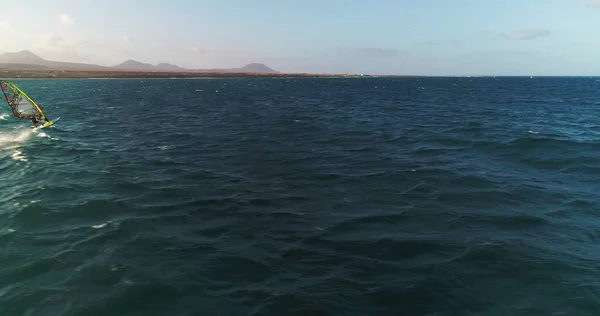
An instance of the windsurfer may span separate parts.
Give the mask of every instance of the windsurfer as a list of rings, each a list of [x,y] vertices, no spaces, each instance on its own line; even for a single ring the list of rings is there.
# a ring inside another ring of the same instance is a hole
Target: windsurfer
[[[34,115],[30,117],[31,122],[34,127],[38,127],[36,126],[43,124],[43,122],[39,116],[38,115]]]
[[[40,127],[44,128],[53,125],[58,119],[49,122],[42,109],[28,96],[19,88],[15,84],[5,80],[0,80],[0,91],[5,98],[11,108],[12,108],[14,116],[21,119],[26,119],[30,120],[32,127],[36,128]]]

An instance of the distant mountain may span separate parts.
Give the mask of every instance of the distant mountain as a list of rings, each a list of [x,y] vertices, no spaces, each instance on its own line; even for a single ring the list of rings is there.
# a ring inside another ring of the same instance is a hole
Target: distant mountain
[[[46,62],[45,60],[38,56],[27,50],[24,50],[19,52],[11,52],[0,55],[0,63],[12,63],[33,64],[38,64]]]
[[[66,70],[93,71],[105,71],[118,70],[122,71],[161,72],[212,72],[257,73],[279,73],[261,63],[252,63],[240,68],[222,69],[188,69],[167,63],[160,63],[156,65],[141,62],[133,60],[128,60],[120,64],[110,67],[91,64],[52,61],[44,59],[27,50],[16,52],[12,52],[0,54],[0,68],[21,69],[29,69]]]
[[[157,71],[180,72],[188,72],[193,70],[183,68],[172,64],[164,63],[160,63],[156,65],[153,65],[149,63],[144,63],[133,60],[128,60],[118,65],[112,66],[111,68],[120,70],[139,71]]]
[[[160,71],[190,71],[187,69],[183,68],[176,65],[171,64],[167,63],[160,63],[153,67],[156,69]]]
[[[124,62],[115,66],[112,66],[111,68],[120,70],[139,71],[153,71],[154,69],[154,65],[148,63],[144,63],[133,60],[128,60]]]
[[[205,72],[228,73],[260,73],[271,74],[280,73],[277,71],[272,69],[261,63],[252,63],[240,68],[220,69],[214,68],[216,69],[195,69],[192,71],[201,72]]]
[[[27,50],[23,50],[18,52],[6,53],[0,55],[0,63],[5,64],[26,64],[30,67],[31,65],[35,65],[44,66],[51,69],[60,70],[107,70],[107,67],[95,65],[80,63],[61,62],[53,61],[46,60]]]
[[[244,73],[278,73],[278,72],[272,69],[261,63],[252,63],[243,67],[235,69],[231,69],[227,71],[230,71]]]

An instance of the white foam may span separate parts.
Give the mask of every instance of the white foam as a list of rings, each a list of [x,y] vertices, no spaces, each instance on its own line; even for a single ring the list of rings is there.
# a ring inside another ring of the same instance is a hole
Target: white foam
[[[25,142],[27,142],[30,137],[35,134],[36,136],[50,139],[54,140],[58,140],[58,138],[51,137],[51,136],[45,133],[35,129],[25,128],[20,126],[10,131],[0,132],[0,151],[4,154],[9,155],[13,160],[21,162],[28,162],[28,158],[23,152],[21,148]]]
[[[53,140],[59,140],[59,138],[53,137],[49,135],[44,132],[40,132],[36,135],[39,137],[47,138]]]
[[[28,129],[24,130],[17,130],[14,132],[1,133],[0,136],[0,146],[2,147],[6,147],[3,145],[7,145],[13,143],[21,143],[26,141],[32,134],[32,130]]]
[[[15,149],[12,155],[16,159],[21,159],[17,157],[23,157],[18,149],[20,145],[24,143],[34,134],[39,137],[46,138],[53,140],[59,140],[58,138],[50,136],[46,133],[36,129],[17,127],[12,131],[0,132],[0,149]]]
[[[107,221],[109,222],[101,223],[103,224],[93,225],[92,228],[96,229],[100,229],[105,227],[107,225],[111,223],[111,221]]]
[[[0,231],[0,235],[9,234],[15,232],[15,230],[10,228],[6,228],[1,230]]]
[[[11,155],[11,156],[14,160],[21,161],[25,162],[28,161],[26,157],[26,156],[23,155],[21,151],[17,150],[15,150]]]

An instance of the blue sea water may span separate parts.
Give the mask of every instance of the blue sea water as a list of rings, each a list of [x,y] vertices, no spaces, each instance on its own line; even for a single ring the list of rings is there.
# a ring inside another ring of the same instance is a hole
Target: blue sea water
[[[7,105],[0,114],[0,315],[441,315],[600,315],[600,78],[498,78],[206,79],[14,80],[43,106],[50,118],[62,117],[57,126],[36,132],[12,116]]]

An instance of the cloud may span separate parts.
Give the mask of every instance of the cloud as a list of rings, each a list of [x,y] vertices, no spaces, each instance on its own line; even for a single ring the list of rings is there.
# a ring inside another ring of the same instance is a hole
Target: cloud
[[[586,6],[590,8],[600,8],[600,0],[589,0],[586,2]]]
[[[524,51],[506,50],[475,50],[477,51],[472,51],[467,53],[467,55],[475,55],[480,56],[491,57],[495,56],[497,57],[518,56],[526,56],[531,55],[531,52]]]
[[[194,46],[190,48],[193,54],[202,54],[200,55],[209,54],[218,54],[216,53],[222,54],[226,52],[224,51],[219,51],[215,49],[209,49],[204,47],[198,46]]]
[[[391,58],[401,56],[406,56],[411,54],[409,52],[396,49],[388,49],[367,47],[365,48],[340,48],[336,50],[343,55],[349,56],[371,58]]]
[[[31,50],[35,53],[46,59],[58,61],[77,62],[88,62],[92,59],[90,55],[88,55],[89,41],[85,39],[81,38],[67,36],[66,34],[46,33],[47,34],[38,35],[35,41],[30,42],[27,48]]]
[[[81,39],[73,38],[66,38],[54,33],[50,33],[39,36],[35,49],[40,50],[45,52],[58,53],[69,53],[78,52],[85,47],[88,42],[89,41]]]
[[[506,37],[513,40],[530,40],[546,36],[548,36],[552,33],[548,30],[544,29],[520,29],[507,34],[504,36]]]
[[[73,17],[66,13],[63,13],[58,16],[59,21],[63,24],[70,25],[72,25],[76,23],[76,21]]]
[[[123,35],[120,39],[116,44],[117,45],[111,45],[110,48],[120,56],[130,54],[135,47],[134,47],[133,43],[135,42],[132,38],[127,35]]]
[[[196,54],[209,54],[213,53],[214,54],[219,53],[221,54],[226,52],[224,51],[219,51],[215,49],[211,49],[205,48],[198,46],[193,46],[192,48],[191,46],[191,51]]]
[[[60,46],[61,41],[63,41],[63,38],[56,34],[53,33],[49,34],[45,34],[41,36],[40,37],[40,44],[45,47],[49,47],[47,46],[53,47]]]
[[[198,46],[197,44],[197,46],[193,46],[189,49],[191,50],[193,54],[212,55],[222,56],[225,55],[241,55],[245,56],[251,54],[250,52],[246,51],[233,50],[229,49],[212,48],[202,47],[202,45]]]
[[[0,29],[6,29],[11,27],[12,25],[10,21],[4,20],[5,21],[0,21]]]
[[[416,46],[442,46],[446,45],[453,46],[457,46],[462,44],[462,41],[458,40],[437,40],[435,41],[425,41],[416,43]]]
[[[404,51],[400,51],[396,49],[391,49],[371,48],[362,48],[357,50],[357,53],[362,56],[367,57],[378,57],[376,58],[385,57],[395,57],[399,55],[406,55],[409,53]]]

